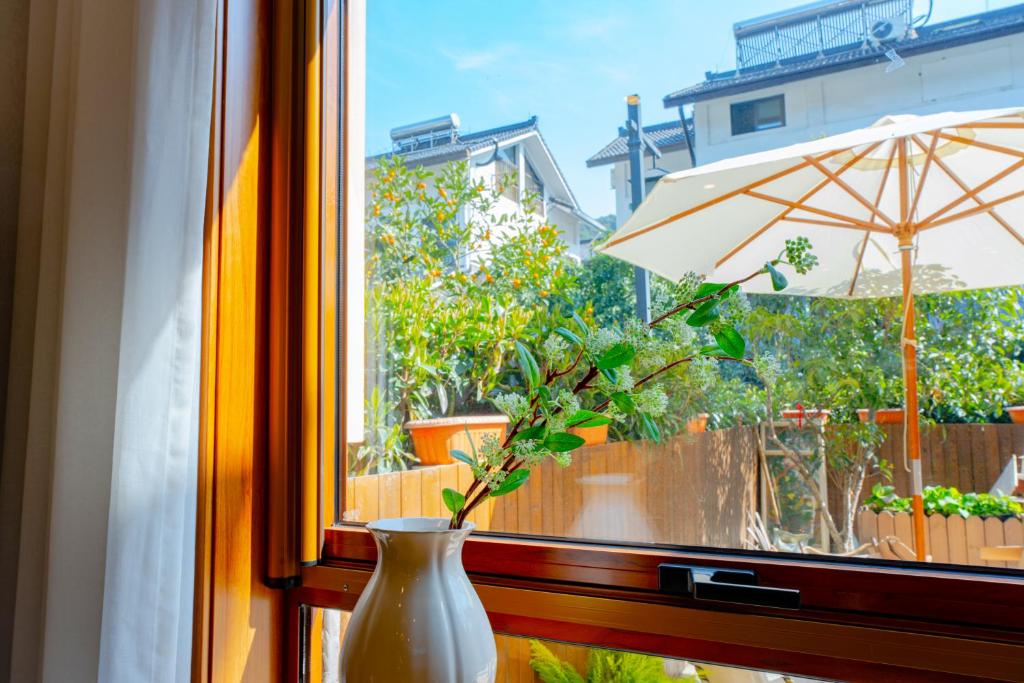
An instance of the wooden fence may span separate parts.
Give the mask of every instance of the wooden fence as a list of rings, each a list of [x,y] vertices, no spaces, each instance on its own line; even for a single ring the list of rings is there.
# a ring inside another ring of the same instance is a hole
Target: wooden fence
[[[755,436],[749,427],[703,433],[679,435],[660,444],[648,442],[622,442],[581,448],[573,453],[573,463],[564,469],[549,459],[534,470],[527,484],[509,496],[489,500],[469,516],[479,530],[576,538],[741,548],[746,538],[746,515],[757,502],[757,461]],[[346,492],[351,503],[345,519],[360,521],[399,516],[448,516],[439,495],[446,486],[464,491],[471,480],[470,469],[461,463],[393,473],[348,478]]]
[[[1024,523],[1018,518],[1003,519],[992,517],[984,518],[973,516],[965,519],[957,515],[946,517],[939,514],[927,516],[925,530],[926,554],[932,557],[932,562],[1001,567],[1016,566],[1005,561],[981,560],[981,547],[991,547],[1024,545]],[[909,513],[874,512],[862,509],[857,516],[857,534],[863,540],[895,538],[903,544],[902,555],[884,543],[878,544],[882,555],[886,559],[912,559],[915,545],[912,517]]]
[[[989,492],[1013,454],[1024,455],[1024,424],[994,424],[943,424],[924,426],[921,431],[922,474],[924,485],[954,486],[962,491]],[[894,486],[898,495],[907,496],[911,495],[911,476],[903,464],[903,424],[879,425],[886,437],[879,450],[879,456],[893,465],[892,480],[887,482],[877,475],[867,478],[860,500],[868,496],[873,485],[877,483],[888,483]],[[837,515],[841,511],[840,492],[829,490],[829,508]]]

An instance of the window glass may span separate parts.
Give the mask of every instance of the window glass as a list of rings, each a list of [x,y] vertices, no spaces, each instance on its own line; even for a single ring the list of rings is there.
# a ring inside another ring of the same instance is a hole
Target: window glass
[[[811,679],[767,671],[744,669],[697,661],[682,660],[635,652],[603,649],[590,646],[500,634],[495,635],[498,660],[496,682],[501,683],[561,683],[569,681],[591,681],[595,683],[612,683],[616,681],[649,681],[661,683],[717,683],[723,681],[739,683],[800,683],[824,679]],[[305,681],[340,681],[340,650],[350,613],[344,610],[307,608],[305,644],[307,661]]]
[[[925,102],[913,86],[921,64],[939,62],[952,50],[997,49],[986,27],[1024,9],[995,9],[961,25],[966,6],[942,2],[890,48],[889,69],[859,60],[860,44],[835,33],[853,10],[814,6],[827,30],[806,46],[785,37],[800,3],[777,0],[701,6],[665,1],[640,14],[619,3],[519,3],[513,14],[485,4],[368,3],[366,123],[365,216],[349,229],[347,255],[356,262],[340,301],[365,314],[344,328],[347,363],[360,365],[341,379],[346,411],[341,521],[365,522],[385,516],[463,516],[483,532],[894,560],[918,560],[1008,570],[1021,564],[1024,425],[1013,421],[1024,403],[1024,299],[1017,185],[1024,138],[1017,113],[975,128],[962,121],[917,133],[900,148],[890,139],[751,170],[718,162],[918,116],[1013,106],[1024,94],[1013,87]],[[617,244],[631,214],[629,124],[638,92],[643,168],[667,172],[635,219],[645,237]],[[730,104],[740,87],[808,88],[813,79],[826,99],[774,96]],[[787,61],[747,65],[738,42],[784,54]],[[647,267],[651,327],[637,307],[637,262]],[[901,297],[903,256],[912,275],[913,308]],[[779,135],[732,138],[732,134],[785,124]],[[901,246],[894,225],[926,226]],[[1010,33],[997,44],[1024,49],[1024,33]],[[866,2],[864,19],[870,27],[884,3]],[[916,476],[923,487],[921,515],[913,507]],[[918,416],[904,411],[910,393],[918,400]],[[750,276],[736,291],[723,285]],[[943,36],[958,25],[955,45]],[[689,150],[683,120],[693,126]],[[965,86],[969,74],[949,73]]]
[[[750,101],[734,103],[730,105],[732,128],[732,134],[736,135],[785,126],[785,103],[784,94]]]

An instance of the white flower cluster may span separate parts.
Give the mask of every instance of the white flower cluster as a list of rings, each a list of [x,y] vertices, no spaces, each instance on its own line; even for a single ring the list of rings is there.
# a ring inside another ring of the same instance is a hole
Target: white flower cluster
[[[638,411],[653,417],[657,417],[663,415],[666,411],[668,404],[668,398],[663,389],[659,386],[648,386],[634,396]]]
[[[622,337],[620,333],[614,330],[607,328],[600,328],[591,333],[587,341],[587,347],[595,356],[599,356],[606,350],[621,341]]]
[[[541,348],[542,357],[548,365],[557,365],[561,363],[565,357],[569,349],[568,342],[560,336],[553,333],[546,338]]]
[[[557,432],[564,431],[566,420],[580,410],[580,403],[578,397],[570,391],[566,389],[562,389],[557,395],[554,400],[555,405],[562,410],[550,416],[547,423],[550,432]]]
[[[752,360],[752,365],[754,370],[759,379],[769,388],[774,387],[780,377],[781,369],[778,360],[774,357],[770,355],[760,355]]]
[[[512,393],[502,393],[491,400],[496,408],[508,417],[513,423],[525,417],[529,411],[529,404],[524,396]]]
[[[698,288],[705,280],[705,276],[691,271],[682,276],[677,284],[676,297],[681,301],[689,301],[693,299]]]
[[[701,391],[708,391],[717,379],[717,361],[711,358],[705,357],[700,357],[693,360],[690,364],[690,374],[696,387]]]
[[[596,381],[596,386],[601,392],[608,393],[623,391],[628,392],[633,389],[635,383],[630,366],[622,366],[616,369],[616,382],[609,381],[602,373],[598,375]]]
[[[734,327],[738,327],[745,323],[751,311],[751,305],[745,293],[741,292],[737,292],[725,299],[721,306],[721,320],[725,323]]]

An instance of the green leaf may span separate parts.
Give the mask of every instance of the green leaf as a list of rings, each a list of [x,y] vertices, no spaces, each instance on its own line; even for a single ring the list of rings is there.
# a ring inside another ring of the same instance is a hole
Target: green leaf
[[[442,492],[442,499],[447,509],[451,512],[453,516],[458,514],[463,508],[466,502],[465,496],[461,493],[451,488],[445,488]]]
[[[734,327],[728,326],[724,326],[715,333],[714,337],[725,354],[733,358],[742,359],[745,352],[746,342],[740,334]]]
[[[705,282],[700,285],[696,291],[693,298],[698,299],[717,293],[725,287],[725,283],[715,283]],[[738,290],[738,285],[734,285],[721,292],[719,296],[720,300],[726,298]]]
[[[476,460],[461,450],[453,449],[450,453],[453,458],[460,461],[472,466],[477,465]]]
[[[529,470],[523,469],[518,469],[511,472],[489,495],[492,497],[498,497],[508,494],[525,484],[530,474]]]
[[[578,335],[564,327],[556,327],[554,332],[574,345],[581,346],[583,345],[583,341]]]
[[[698,355],[713,356],[725,355],[725,351],[717,344],[713,344],[711,345],[707,345],[703,347],[698,351]]]
[[[546,425],[542,424],[538,424],[524,429],[516,434],[512,441],[513,443],[525,440],[537,440],[542,439],[546,430]]]
[[[645,433],[653,440],[656,442],[661,442],[661,436],[660,429],[651,417],[644,413],[640,413],[640,421]]]
[[[636,405],[632,396],[625,392],[615,392],[610,397],[615,406],[624,413],[630,414],[636,411]]]
[[[620,342],[607,349],[595,363],[596,367],[600,370],[606,370],[619,367],[627,364],[632,361],[636,354],[635,349],[630,345],[624,342]]]
[[[591,418],[574,426],[584,428],[595,427],[609,424],[611,423],[611,419],[603,415],[598,415],[597,417]]]
[[[543,446],[553,452],[566,452],[571,451],[583,445],[586,441],[580,436],[566,432],[556,432],[548,435],[543,442]]]
[[[572,311],[572,318],[584,336],[591,334],[589,328],[580,315],[576,311]]]
[[[599,418],[608,419],[599,413],[593,411],[581,409],[577,411],[570,417],[566,421],[566,426],[569,427],[578,426],[595,418]],[[588,425],[592,427],[596,425]]]
[[[540,384],[540,372],[538,364],[531,353],[521,342],[517,341],[515,344],[520,368],[530,387],[538,387]]]
[[[617,383],[618,374],[616,370],[612,368],[613,369],[599,369],[600,373],[604,376],[607,381],[613,384]]]
[[[687,319],[687,324],[693,327],[700,327],[708,324],[720,316],[719,303],[719,299],[712,299],[700,305]]]
[[[771,279],[772,285],[774,291],[783,291],[788,285],[788,279],[770,263],[766,263],[765,268],[769,274]]]

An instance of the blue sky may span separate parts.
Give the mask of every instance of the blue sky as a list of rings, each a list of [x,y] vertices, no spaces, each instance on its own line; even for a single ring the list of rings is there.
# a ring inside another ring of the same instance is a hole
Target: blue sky
[[[804,3],[792,0],[523,0],[508,2],[488,0],[369,0],[367,18],[367,151],[372,153],[390,150],[390,128],[456,111],[467,133],[523,120],[536,113],[543,134],[584,209],[596,217],[614,211],[608,168],[586,169],[585,160],[610,140],[625,118],[624,97],[632,92],[641,95],[645,125],[675,118],[676,114],[661,105],[664,94],[703,80],[705,71],[734,68],[732,23]],[[1019,0],[936,0],[933,22],[1014,4]],[[916,0],[919,11],[926,9],[927,2]]]

